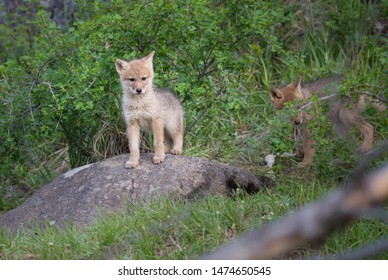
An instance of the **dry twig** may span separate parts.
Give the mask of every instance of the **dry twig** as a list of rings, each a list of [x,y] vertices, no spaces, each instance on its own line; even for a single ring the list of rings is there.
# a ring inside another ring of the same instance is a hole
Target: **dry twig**
[[[280,220],[266,224],[261,228],[257,229],[246,234],[241,238],[210,254],[204,257],[204,259],[267,259],[276,258],[286,253],[301,247],[312,242],[323,239],[336,230],[344,226],[349,222],[359,217],[363,213],[368,210],[383,202],[388,201],[388,164],[365,176],[364,172],[372,160],[379,156],[387,154],[388,148],[388,144],[385,144],[382,148],[378,149],[376,153],[372,153],[360,163],[353,177],[346,186],[330,193],[327,197],[308,206],[300,209],[294,213]],[[366,251],[362,251],[359,256],[370,254],[370,247]],[[384,250],[388,246],[383,246]]]

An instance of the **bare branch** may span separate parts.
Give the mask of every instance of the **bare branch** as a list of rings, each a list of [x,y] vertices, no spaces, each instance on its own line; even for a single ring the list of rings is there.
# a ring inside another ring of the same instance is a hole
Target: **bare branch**
[[[354,93],[363,95],[367,95],[373,98],[377,99],[382,102],[384,103],[388,103],[388,102],[383,96],[375,94],[365,91],[355,91]]]
[[[387,103],[387,101],[384,97],[368,92],[367,92],[356,91],[351,93],[356,94],[366,95],[369,96],[371,102],[373,102],[373,98],[378,100],[383,103]],[[338,94],[337,93],[322,97],[318,100],[322,101],[338,96]],[[314,103],[312,102],[308,102],[308,103],[302,106],[299,110],[300,111],[304,109]]]
[[[30,107],[29,108],[30,113],[31,117],[32,120],[34,124],[36,124],[35,121],[34,115],[32,110],[33,108],[32,100],[31,95],[31,91],[32,93],[33,88],[36,84],[36,83],[35,79],[31,84],[30,88],[28,92],[28,99]]]
[[[280,220],[266,224],[261,228],[257,229],[246,234],[241,238],[218,250],[204,257],[204,259],[268,259],[275,258],[290,251],[301,247],[311,242],[324,239],[331,233],[357,218],[368,209],[388,200],[388,162],[382,167],[368,175],[363,175],[367,165],[377,156],[372,154],[360,163],[360,165],[349,184],[332,192],[325,198],[301,209],[290,215]],[[386,155],[388,150],[388,143],[378,150],[378,155]]]
[[[333,94],[320,98],[320,101],[335,97],[336,96],[338,95],[336,94]],[[310,102],[306,104],[300,108],[299,107],[299,111],[300,111],[309,106],[314,103],[312,102]]]

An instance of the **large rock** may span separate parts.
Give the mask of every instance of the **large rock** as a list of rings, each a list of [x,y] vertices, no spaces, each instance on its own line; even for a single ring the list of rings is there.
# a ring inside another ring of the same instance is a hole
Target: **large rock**
[[[250,193],[259,191],[262,187],[274,186],[274,182],[270,178],[254,175],[236,167],[201,158],[167,155],[164,163],[155,166],[152,162],[152,154],[142,154],[139,166],[135,169],[125,169],[124,164],[129,155],[122,155],[84,166],[71,170],[59,177],[49,184],[44,186],[20,206],[0,216],[0,225],[3,229],[15,231],[21,227],[38,224],[42,226],[47,223],[61,225],[67,222],[72,222],[81,226],[92,222],[100,215],[113,211],[119,211],[124,208],[127,202],[149,201],[151,197],[170,196],[174,198],[191,198],[211,194],[230,194],[232,190],[238,187],[245,189]]]

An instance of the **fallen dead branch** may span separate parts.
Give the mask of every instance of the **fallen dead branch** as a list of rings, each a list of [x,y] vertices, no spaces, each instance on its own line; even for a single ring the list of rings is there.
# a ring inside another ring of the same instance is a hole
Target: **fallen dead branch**
[[[349,222],[358,218],[364,213],[382,203],[388,201],[388,164],[387,162],[380,168],[368,174],[364,174],[367,167],[376,157],[387,155],[388,147],[387,143],[373,154],[370,155],[361,162],[352,178],[346,186],[339,188],[331,193],[325,198],[310,205],[300,209],[294,213],[280,220],[269,223],[262,227],[246,234],[239,239],[223,247],[204,257],[203,259],[268,259],[277,258],[291,251],[318,240],[322,241],[331,233],[340,228],[345,226]],[[371,251],[375,245],[371,245],[358,255],[353,253],[352,257],[359,256],[370,255]],[[386,248],[386,240],[384,240],[383,248]],[[377,248],[381,251],[381,245]]]

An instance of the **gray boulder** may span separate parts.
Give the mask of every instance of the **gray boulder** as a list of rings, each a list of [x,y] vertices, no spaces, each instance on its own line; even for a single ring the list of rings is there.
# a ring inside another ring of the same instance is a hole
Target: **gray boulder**
[[[241,188],[250,193],[258,192],[262,187],[270,187],[275,184],[270,178],[254,175],[236,167],[201,158],[192,157],[167,155],[164,163],[157,165],[152,164],[152,154],[142,154],[139,166],[135,169],[125,169],[124,164],[129,155],[122,155],[110,158],[103,161],[83,166],[69,171],[61,175],[52,182],[42,187],[19,207],[7,212],[0,216],[0,226],[5,230],[14,231],[26,226],[51,224],[60,225],[71,222],[81,226],[91,223],[99,217],[109,212],[116,212],[122,210],[128,202],[149,201],[152,197],[169,196],[173,199],[201,197],[205,195],[214,194],[229,195],[233,189]]]

